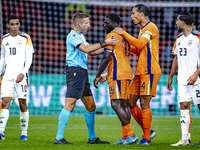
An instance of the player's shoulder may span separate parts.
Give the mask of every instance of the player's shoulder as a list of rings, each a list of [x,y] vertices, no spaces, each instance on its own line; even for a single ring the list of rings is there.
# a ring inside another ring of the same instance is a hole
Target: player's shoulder
[[[8,34],[3,35],[2,40],[10,36],[10,33],[6,33]]]
[[[115,38],[119,38],[122,37],[122,36],[114,32],[111,32],[107,34],[106,39],[109,38],[113,38],[111,37]]]
[[[30,35],[24,32],[20,32],[19,36],[23,37],[27,39],[30,39]]]
[[[198,36],[196,37],[200,38],[200,32],[194,29],[191,33],[192,34],[195,36]]]
[[[178,34],[177,39],[178,39],[184,35],[184,33],[182,32]]]
[[[158,27],[152,22],[150,22],[147,27],[147,29],[158,30]]]
[[[143,29],[146,30],[143,32],[151,35],[153,35],[153,33],[157,33],[158,32],[158,28],[157,27],[153,22],[149,22],[146,26],[147,27]]]

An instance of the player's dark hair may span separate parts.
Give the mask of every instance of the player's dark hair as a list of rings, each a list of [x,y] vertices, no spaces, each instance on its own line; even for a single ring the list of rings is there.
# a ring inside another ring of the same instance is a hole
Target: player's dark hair
[[[134,6],[134,7],[138,8],[138,12],[143,12],[145,16],[149,16],[151,13],[151,11],[146,5],[142,4],[138,4]]]
[[[77,20],[87,18],[89,18],[89,16],[81,12],[76,12],[73,16],[72,18],[73,24],[76,24]]]
[[[108,18],[114,22],[116,22],[118,25],[120,22],[120,17],[116,14],[112,13],[106,16],[106,18]]]
[[[15,15],[10,15],[7,20],[8,25],[9,23],[9,21],[13,19],[18,19],[19,21],[19,18]]]
[[[192,25],[194,22],[193,16],[188,12],[186,11],[181,12],[179,13],[180,17],[179,18],[180,20],[185,22],[187,25]]]

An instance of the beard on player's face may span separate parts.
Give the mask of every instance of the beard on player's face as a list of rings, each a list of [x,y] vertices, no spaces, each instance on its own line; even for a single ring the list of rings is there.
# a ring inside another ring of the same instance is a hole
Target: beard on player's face
[[[183,28],[179,26],[177,26],[179,33],[183,32]]]
[[[114,30],[114,27],[108,26],[105,28],[105,30],[107,34]]]

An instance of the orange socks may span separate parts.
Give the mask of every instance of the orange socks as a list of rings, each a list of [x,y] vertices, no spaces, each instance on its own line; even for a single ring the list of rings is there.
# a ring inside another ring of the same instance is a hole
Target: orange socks
[[[144,135],[143,139],[144,138],[148,140],[150,140],[150,133],[151,129],[152,115],[151,108],[147,109],[141,111],[142,113],[143,128]]]
[[[130,110],[133,117],[136,121],[141,127],[143,129],[142,115],[142,111],[138,105],[133,108],[131,109]]]
[[[128,132],[127,134],[126,130],[124,126],[122,126],[122,139],[125,140],[128,136]]]
[[[124,128],[128,136],[135,137],[135,135],[132,128],[131,123],[130,123],[126,125],[121,128]]]

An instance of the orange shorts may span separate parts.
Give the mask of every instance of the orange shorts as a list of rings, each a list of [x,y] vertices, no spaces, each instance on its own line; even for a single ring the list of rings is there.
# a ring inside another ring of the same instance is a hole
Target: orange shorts
[[[113,80],[115,81],[111,81],[109,84],[109,90],[110,96],[110,100],[117,99],[129,99],[130,95],[129,86],[130,88],[130,81],[132,80]]]
[[[141,96],[142,95],[150,95],[154,97],[156,96],[156,90],[157,84],[159,80],[161,75],[159,74],[146,74],[142,75],[137,75],[134,77],[130,86],[130,94],[135,95]]]

